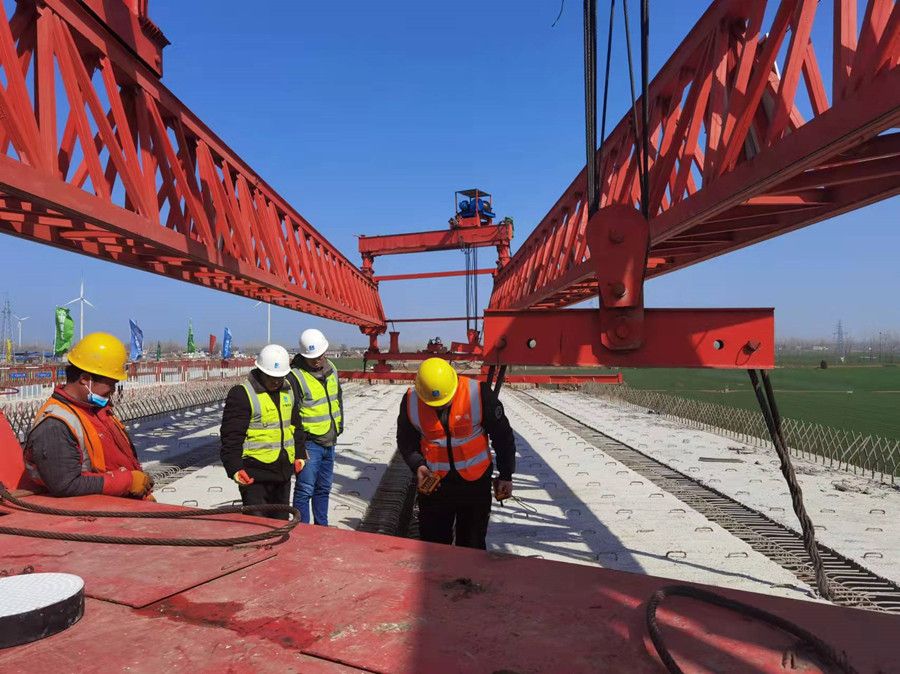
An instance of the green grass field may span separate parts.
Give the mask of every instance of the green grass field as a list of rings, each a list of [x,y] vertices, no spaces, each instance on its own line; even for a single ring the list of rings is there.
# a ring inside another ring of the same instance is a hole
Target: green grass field
[[[778,367],[771,375],[779,408],[783,416],[871,434],[900,438],[900,367],[830,367],[824,370],[808,367]],[[746,372],[725,370],[657,369],[623,369],[622,373],[626,383],[635,388],[654,390],[740,408],[756,409],[758,405]],[[528,372],[538,372],[538,368],[528,368]]]
[[[771,375],[780,411],[784,417],[810,421],[838,428],[900,439],[900,366],[835,366],[822,370],[811,365],[778,367]],[[621,371],[627,384],[635,388],[654,390],[740,408],[757,409],[758,405],[746,371],[677,369],[625,369]],[[512,370],[518,373],[597,373],[598,369],[517,367]],[[362,359],[338,359],[336,363],[340,369],[361,369]]]

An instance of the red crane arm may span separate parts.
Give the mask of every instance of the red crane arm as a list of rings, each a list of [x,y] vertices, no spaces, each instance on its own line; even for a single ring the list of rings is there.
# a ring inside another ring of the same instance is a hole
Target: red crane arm
[[[0,59],[6,83],[0,92],[0,231],[147,271],[368,328],[384,325],[384,316],[376,285],[341,254],[160,82],[163,34],[136,10],[142,3],[80,2],[73,0],[20,0],[11,18],[0,4]]]
[[[834,46],[826,55],[811,42],[811,28],[817,15],[828,15],[818,0],[723,0],[713,3],[649,86],[650,188],[649,254],[645,277],[661,275],[840,214],[900,193],[900,133],[889,131],[900,123],[900,6],[889,0],[868,0],[861,27],[857,28],[856,0],[833,1]],[[582,301],[598,294],[597,259],[592,260],[587,231],[585,171],[581,172],[504,268],[497,273],[490,309],[496,310],[552,309]],[[601,206],[621,204],[637,207],[639,195],[637,160],[630,111],[608,137],[603,152],[597,155],[601,188]],[[830,102],[817,58],[828,56],[833,76]],[[771,14],[771,23],[763,29],[763,17]],[[785,53],[780,71],[775,56]]]

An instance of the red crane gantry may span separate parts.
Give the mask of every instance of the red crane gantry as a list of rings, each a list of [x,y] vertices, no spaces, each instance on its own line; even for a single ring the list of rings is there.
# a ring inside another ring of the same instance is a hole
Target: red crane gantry
[[[155,273],[360,326],[379,326],[385,323],[376,286],[287,203],[159,81],[165,37],[146,15],[146,2],[119,3],[106,0],[19,0],[15,14],[9,19],[0,5],[0,61],[7,86],[0,87],[0,231]],[[64,119],[62,133],[58,134],[57,121]]]
[[[762,367],[772,364],[773,328],[769,310],[643,310],[643,281],[840,214],[900,192],[900,133],[889,132],[900,120],[900,6],[889,0],[868,0],[859,30],[856,0],[833,1],[833,46],[825,53],[810,40],[813,21],[827,3],[810,0],[723,0],[713,3],[649,86],[649,223],[636,213],[640,192],[636,141],[643,129],[633,129],[631,113],[625,115],[596,156],[601,188],[601,210],[588,221],[585,170],[580,173],[498,276],[485,321],[485,362],[520,363]],[[601,310],[556,311],[599,293]],[[819,59],[832,73],[830,101],[827,94]],[[786,55],[779,71],[775,58],[783,49]],[[801,80],[809,101],[806,106],[799,93]],[[774,18],[764,26],[767,9]]]
[[[626,114],[597,154],[602,209],[589,221],[584,200],[586,173],[580,174],[507,264],[499,225],[419,234],[415,238],[367,237],[360,240],[364,271],[358,270],[160,83],[165,36],[147,17],[145,0],[19,0],[13,17],[0,14],[0,58],[6,86],[0,86],[0,231],[164,275],[358,325],[370,337],[387,329],[370,262],[379,251],[407,252],[461,244],[458,232],[490,238],[481,245],[498,245],[501,261],[485,320],[485,361],[491,364],[518,363],[767,367],[773,360],[772,310],[644,310],[643,281],[896,194],[900,185],[900,134],[891,131],[900,119],[900,10],[892,0],[868,0],[859,26],[856,0],[833,1],[833,46],[824,52],[813,45],[811,27],[825,5],[814,0],[723,0],[712,5],[649,86],[649,223],[635,213],[639,192],[636,140],[641,134]],[[558,310],[600,293],[601,310]],[[830,99],[821,69],[831,73]]]

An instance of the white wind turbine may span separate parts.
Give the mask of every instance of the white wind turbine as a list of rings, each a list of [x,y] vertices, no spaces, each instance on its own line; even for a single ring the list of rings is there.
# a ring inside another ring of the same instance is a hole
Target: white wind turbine
[[[84,297],[84,282],[82,277],[80,287],[80,295],[76,298],[66,303],[67,306],[76,302],[80,303],[80,315],[79,336],[79,340],[84,338],[84,305],[86,304],[92,308],[95,308],[91,302]]]
[[[271,343],[271,304],[266,303],[267,309],[267,344]],[[258,301],[253,308],[260,306],[264,302]]]
[[[18,327],[18,347],[21,351],[22,345],[22,323],[30,318],[29,316],[24,317],[20,317],[13,314],[13,318],[17,321]]]

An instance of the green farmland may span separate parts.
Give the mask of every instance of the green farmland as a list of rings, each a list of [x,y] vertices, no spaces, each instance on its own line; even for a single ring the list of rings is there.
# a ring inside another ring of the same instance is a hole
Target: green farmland
[[[812,365],[777,367],[771,374],[780,411],[784,417],[810,421],[833,427],[900,439],[900,366],[835,366],[822,370]],[[739,408],[758,409],[746,371],[674,369],[623,369],[622,373],[626,383],[633,388],[653,390]],[[597,373],[598,369],[578,368],[558,368],[514,367],[512,373]],[[339,359],[336,363],[340,369],[361,369],[362,359]]]
[[[865,433],[900,439],[900,367],[891,366],[877,367],[839,366],[823,370],[811,367],[782,367],[772,372],[771,377],[782,416]],[[648,369],[626,369],[621,371],[626,383],[635,388],[653,390],[739,408],[757,409],[758,405],[746,372],[725,370]],[[538,372],[538,368],[528,368],[528,372]]]

